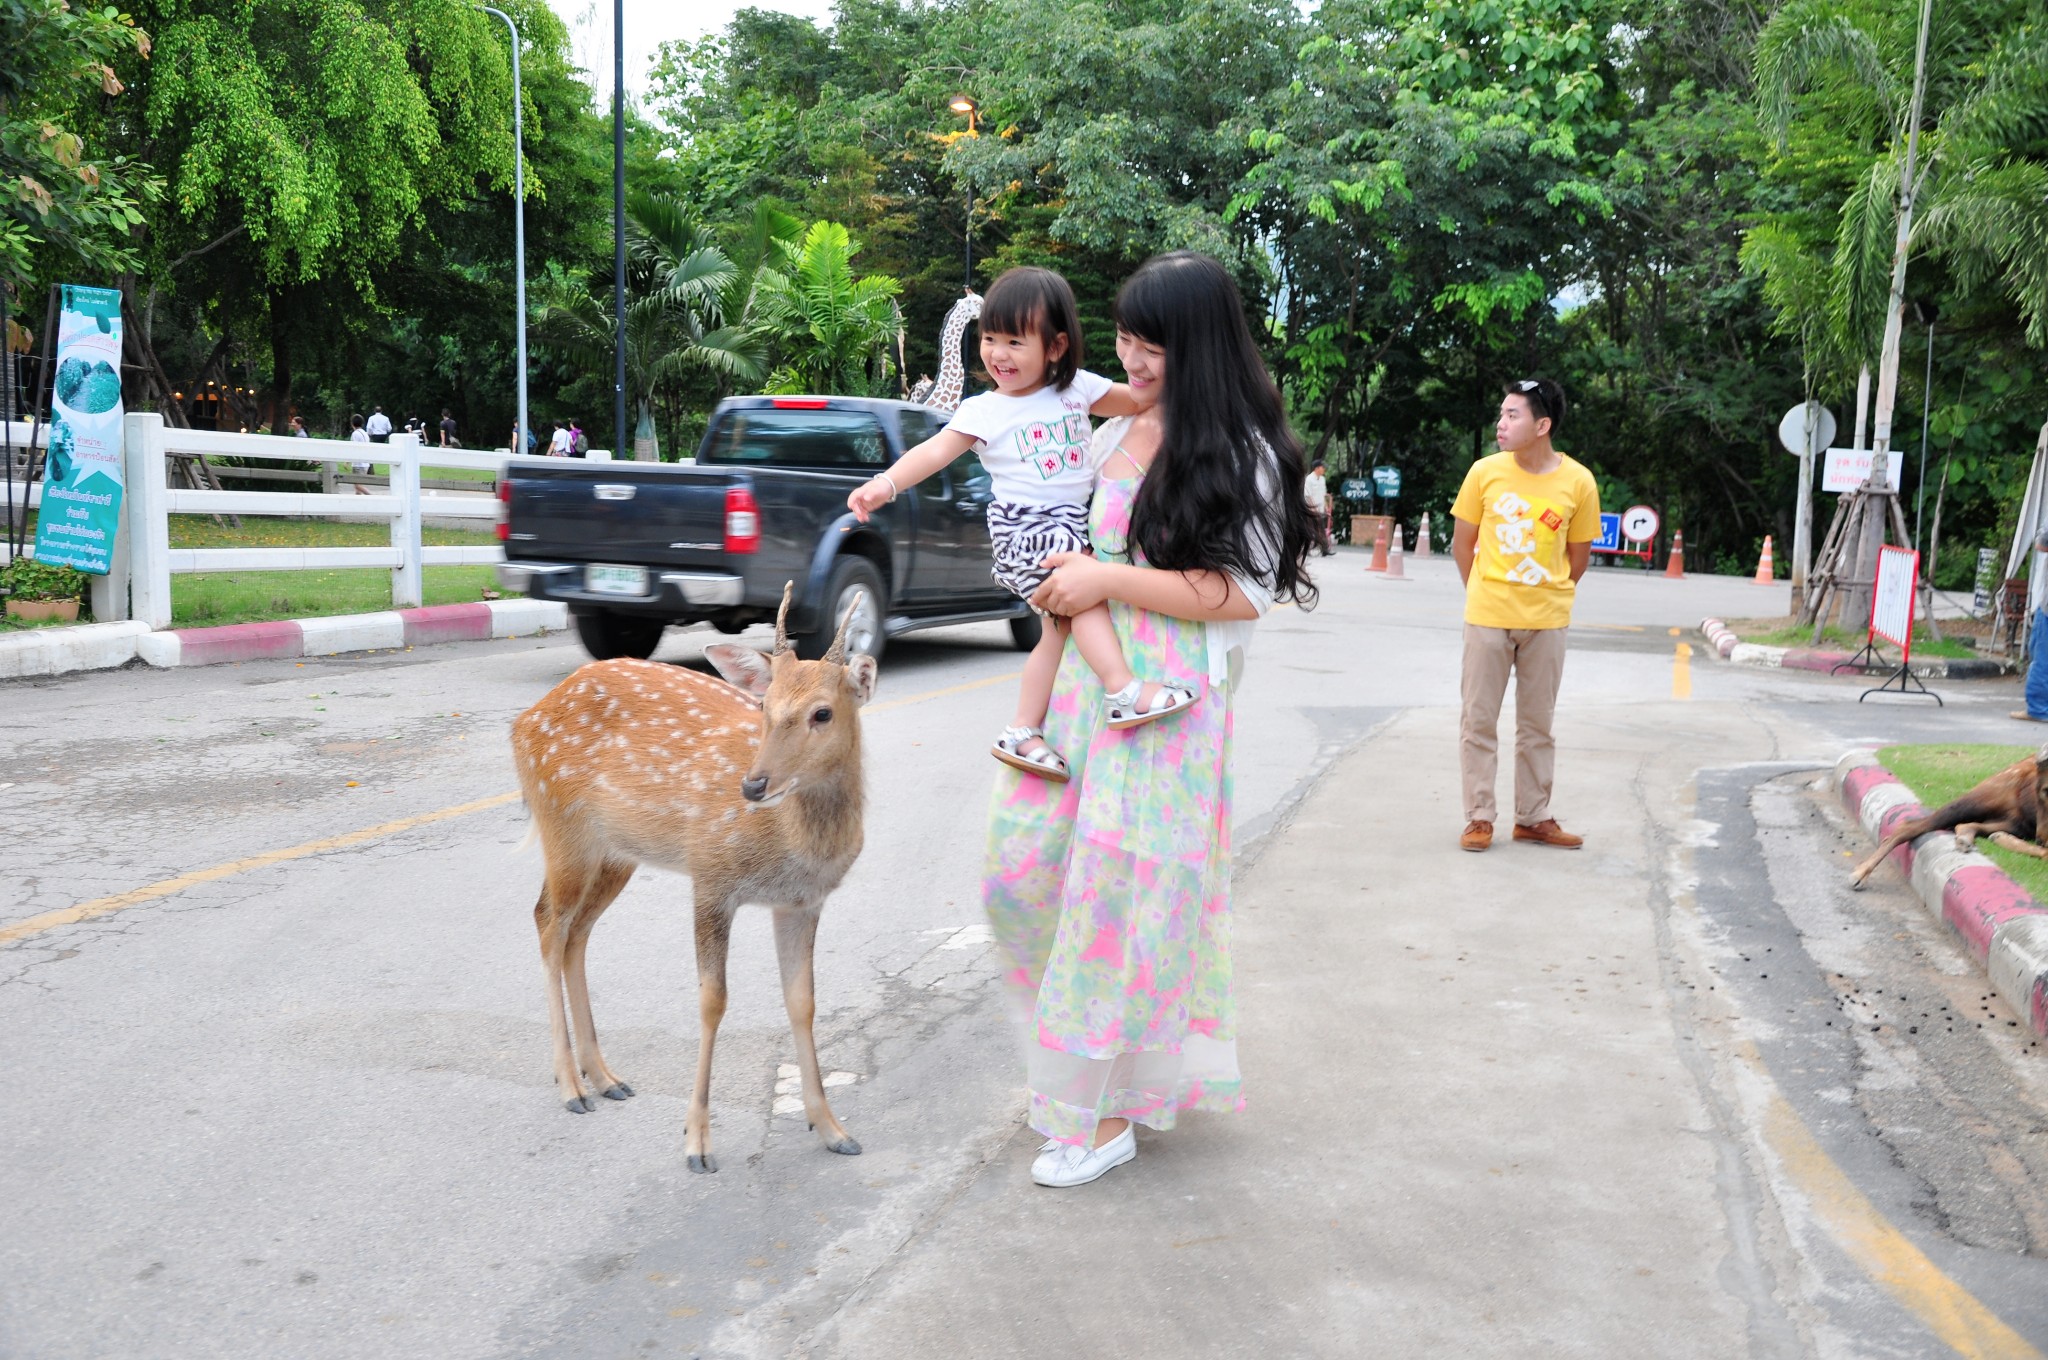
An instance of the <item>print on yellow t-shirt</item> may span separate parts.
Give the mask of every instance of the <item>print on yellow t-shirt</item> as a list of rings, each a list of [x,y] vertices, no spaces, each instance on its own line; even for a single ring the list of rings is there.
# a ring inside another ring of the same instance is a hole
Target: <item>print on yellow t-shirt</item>
[[[1558,467],[1541,475],[1525,472],[1511,453],[1502,452],[1477,460],[1469,470],[1451,513],[1478,528],[1475,559],[1467,586],[1466,623],[1514,630],[1568,627],[1575,592],[1566,544],[1591,542],[1599,537],[1598,490],[1588,469],[1564,454]]]

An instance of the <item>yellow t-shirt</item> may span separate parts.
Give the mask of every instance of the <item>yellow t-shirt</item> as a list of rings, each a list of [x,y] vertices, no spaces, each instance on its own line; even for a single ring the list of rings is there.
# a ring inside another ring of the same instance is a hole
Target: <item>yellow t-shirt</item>
[[[1598,492],[1592,475],[1582,464],[1561,453],[1559,467],[1540,476],[1525,472],[1508,451],[1476,460],[1468,472],[1451,511],[1455,518],[1478,526],[1474,565],[1467,582],[1466,623],[1504,629],[1546,629],[1568,627],[1575,593],[1565,545],[1592,542],[1600,537]]]

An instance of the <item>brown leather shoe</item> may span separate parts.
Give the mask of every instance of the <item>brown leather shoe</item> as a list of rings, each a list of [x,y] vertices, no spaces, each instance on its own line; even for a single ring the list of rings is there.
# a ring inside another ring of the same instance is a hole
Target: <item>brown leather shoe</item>
[[[1461,849],[1470,852],[1483,852],[1491,846],[1493,834],[1493,824],[1487,821],[1471,820],[1466,824],[1459,841]]]
[[[1574,849],[1580,848],[1584,842],[1582,837],[1565,832],[1554,819],[1547,819],[1539,823],[1529,826],[1517,824],[1512,833],[1513,840],[1542,844],[1559,848]]]

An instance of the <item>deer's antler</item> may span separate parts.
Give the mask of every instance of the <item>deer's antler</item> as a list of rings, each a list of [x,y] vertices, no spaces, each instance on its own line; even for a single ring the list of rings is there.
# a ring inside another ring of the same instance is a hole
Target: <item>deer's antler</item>
[[[848,606],[840,621],[832,643],[822,659],[827,662],[844,665],[846,661],[845,644],[846,633],[852,617],[860,606],[857,599]]]
[[[777,616],[775,643],[772,654],[778,654],[789,650],[789,643],[786,626],[786,617],[793,592],[793,580],[786,582],[784,592]]]

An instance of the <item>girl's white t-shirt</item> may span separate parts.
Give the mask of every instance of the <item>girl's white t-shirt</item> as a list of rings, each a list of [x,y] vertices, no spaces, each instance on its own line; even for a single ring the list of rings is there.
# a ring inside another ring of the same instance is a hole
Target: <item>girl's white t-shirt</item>
[[[964,400],[946,428],[973,438],[974,448],[991,477],[996,501],[1031,506],[1086,505],[1092,494],[1096,474],[1088,456],[1092,432],[1088,411],[1114,385],[1109,378],[1081,369],[1064,390],[1047,386],[1025,396],[1010,396],[995,390]]]

